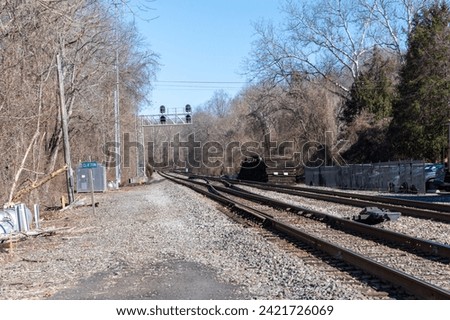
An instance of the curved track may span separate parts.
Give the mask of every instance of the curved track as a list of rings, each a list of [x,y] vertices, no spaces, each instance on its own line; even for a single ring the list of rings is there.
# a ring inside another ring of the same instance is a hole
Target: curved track
[[[213,181],[226,181],[232,184],[239,185],[243,185],[271,191],[279,192],[296,196],[300,196],[320,200],[359,207],[366,207],[375,206],[381,208],[399,212],[403,214],[418,218],[435,220],[450,223],[450,205],[408,200],[379,196],[375,196],[338,191],[339,190],[330,190],[315,188],[297,186],[285,185],[262,183],[229,179],[224,179],[216,177],[196,176],[192,177],[204,178]]]
[[[415,238],[381,229],[376,228],[348,220],[327,215],[323,213],[293,206],[276,200],[252,194],[248,192],[227,187],[213,186],[208,182],[193,181],[161,173],[161,175],[175,182],[180,183],[217,201],[229,208],[255,220],[270,230],[301,242],[332,257],[343,261],[385,281],[401,287],[416,297],[431,299],[450,299],[450,288],[444,284],[450,283],[450,272],[448,263],[450,255],[450,248],[445,245]],[[301,215],[302,220],[308,218],[310,222],[302,221],[294,221],[286,216],[282,217],[275,212],[268,213],[254,208],[254,206],[242,204],[243,200],[235,200],[238,198],[244,198],[251,201],[261,203],[288,211],[291,216],[295,213]],[[380,256],[404,256],[397,247],[409,252],[415,265],[415,272],[406,272],[411,269],[394,266],[390,266]],[[433,268],[442,268],[443,272],[435,276],[427,277],[428,263],[433,264]],[[343,243],[356,243],[361,243],[360,247],[347,248]],[[381,242],[384,247],[388,239],[390,249],[379,249]],[[322,227],[327,224],[329,230],[335,230],[326,235],[327,228]],[[360,248],[368,247],[368,253]],[[226,197],[221,194],[226,193],[231,195]],[[373,240],[360,240],[369,238]],[[422,252],[416,256],[417,251]]]

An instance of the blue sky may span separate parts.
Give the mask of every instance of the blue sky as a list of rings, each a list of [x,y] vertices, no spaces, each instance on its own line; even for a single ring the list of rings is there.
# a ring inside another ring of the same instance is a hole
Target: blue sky
[[[152,102],[151,106],[143,107],[142,114],[151,114],[158,113],[159,105],[165,105],[168,109],[176,108],[180,110],[189,103],[193,108],[209,100],[215,91],[223,89],[232,97],[241,89],[246,78],[241,75],[243,61],[249,54],[255,31],[252,24],[262,19],[276,22],[282,16],[279,9],[281,2],[277,0],[156,0],[146,4],[153,9],[141,14],[148,18],[156,18],[147,22],[140,19],[135,20],[139,31],[152,50],[160,54],[161,69],[158,73],[156,82],[150,98]]]

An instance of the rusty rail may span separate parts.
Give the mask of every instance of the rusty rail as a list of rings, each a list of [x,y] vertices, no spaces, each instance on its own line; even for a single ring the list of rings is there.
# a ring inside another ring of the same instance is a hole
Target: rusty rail
[[[255,209],[247,210],[248,207],[242,206],[235,202],[221,195],[218,191],[220,188],[214,187],[214,194],[193,185],[202,183],[191,181],[187,182],[186,179],[181,179],[159,172],[160,175],[174,182],[179,183],[192,189],[200,193],[229,207],[239,206],[239,210],[242,211],[260,221],[264,227],[284,234],[298,241],[305,243],[314,248],[326,253],[335,258],[340,259],[351,265],[359,268],[376,277],[401,287],[415,296],[425,299],[450,299],[450,291],[441,288],[400,271],[381,264],[378,262],[347,249],[333,244],[303,231],[286,223],[279,221],[273,217]],[[209,186],[210,191],[213,187]]]
[[[450,223],[450,206],[446,205],[400,199],[344,192],[336,190],[328,190],[304,187],[245,181],[240,180],[226,179],[215,177],[203,177],[215,181],[226,181],[232,184],[239,184],[269,191],[279,192],[287,194],[331,202],[361,207],[375,206],[381,208],[400,212],[405,215],[423,219],[431,219],[443,222]]]

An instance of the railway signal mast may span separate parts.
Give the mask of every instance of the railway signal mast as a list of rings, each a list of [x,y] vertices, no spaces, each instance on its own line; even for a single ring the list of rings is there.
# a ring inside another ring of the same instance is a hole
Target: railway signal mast
[[[163,105],[160,106],[160,114],[144,115],[139,116],[140,120],[139,129],[137,133],[137,138],[142,144],[145,149],[144,138],[144,127],[153,127],[153,129],[157,127],[184,126],[188,126],[193,124],[192,108],[190,104],[186,104],[183,111],[179,112],[176,108],[172,109],[167,108]],[[145,166],[143,162],[138,160],[137,167],[137,181],[145,177]],[[138,156],[137,158],[144,159],[144,155]],[[143,149],[142,152],[146,152]]]

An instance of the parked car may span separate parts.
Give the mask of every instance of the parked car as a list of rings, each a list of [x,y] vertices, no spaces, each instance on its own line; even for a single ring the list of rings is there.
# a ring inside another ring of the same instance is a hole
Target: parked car
[[[436,190],[444,183],[445,175],[445,168],[444,164],[439,163],[435,164],[436,163],[430,163],[425,165],[425,179],[426,191],[432,191]]]

